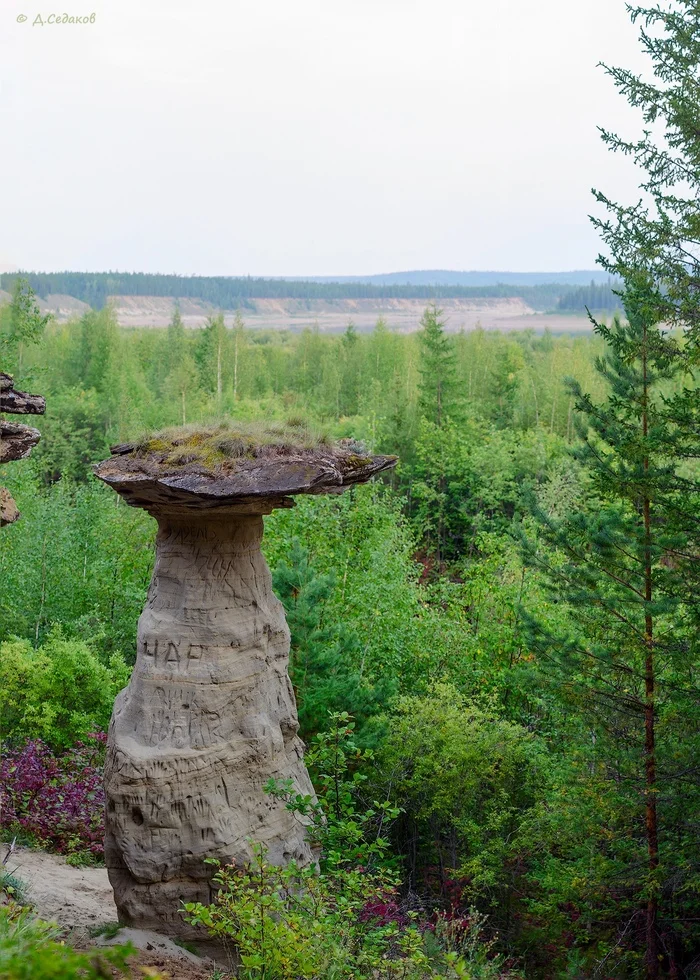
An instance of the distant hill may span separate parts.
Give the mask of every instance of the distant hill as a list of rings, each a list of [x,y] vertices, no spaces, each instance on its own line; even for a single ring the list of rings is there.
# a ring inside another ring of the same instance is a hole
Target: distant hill
[[[563,272],[464,271],[443,270],[414,270],[362,276],[325,276],[285,277],[293,282],[302,280],[324,283],[363,283],[380,286],[401,285],[426,286],[449,286],[484,287],[497,285],[522,286],[535,286],[551,284],[571,286],[588,285],[592,282],[599,283],[608,283],[609,274],[601,270],[578,270]]]
[[[405,331],[417,330],[426,305],[434,301],[442,308],[451,332],[481,326],[485,329],[590,330],[585,309],[607,312],[619,306],[609,280],[596,281],[597,273],[471,273],[419,271],[372,277],[373,282],[350,277],[324,280],[189,276],[112,272],[0,272],[0,302],[6,302],[17,276],[27,277],[43,310],[53,313],[60,321],[78,317],[90,308],[100,309],[109,303],[122,326],[166,326],[178,306],[185,323],[192,327],[204,325],[208,317],[223,310],[228,324],[233,321],[235,310],[243,313],[249,326],[298,329],[316,324],[322,330],[344,330],[351,318],[358,330],[371,330],[381,316],[393,329]],[[453,281],[428,281],[438,276],[453,276]],[[561,281],[539,282],[535,280],[557,278]],[[395,281],[412,276],[413,282]],[[582,284],[574,281],[578,276],[585,277]]]
[[[453,330],[478,324],[497,329],[537,328],[534,320],[517,319],[538,314],[584,314],[586,309],[611,311],[620,305],[611,291],[611,283],[598,272],[542,273],[425,271],[391,273],[385,276],[306,279],[189,276],[112,272],[91,273],[83,272],[0,272],[0,300],[6,300],[18,275],[26,276],[44,308],[62,319],[78,316],[90,307],[99,309],[111,303],[122,324],[158,326],[168,322],[177,304],[190,326],[200,324],[221,309],[231,318],[237,309],[258,324],[289,326],[316,322],[330,329],[344,328],[352,317],[359,329],[369,329],[380,315],[400,329],[417,329],[424,306],[433,301],[442,306]]]
[[[421,299],[427,302],[453,298],[521,298],[534,309],[544,310],[553,308],[560,297],[578,283],[568,283],[516,284],[496,281],[500,273],[493,273],[494,280],[485,284],[433,283],[372,282],[349,278],[342,280],[278,279],[246,277],[214,277],[137,273],[107,272],[38,272],[0,273],[0,289],[10,290],[17,275],[25,276],[36,293],[43,299],[50,295],[67,296],[101,309],[111,296],[168,297],[178,299],[198,299],[224,310],[253,309],[257,299],[348,300],[371,299]],[[398,272],[397,277],[409,274]],[[414,273],[427,276],[431,273]]]

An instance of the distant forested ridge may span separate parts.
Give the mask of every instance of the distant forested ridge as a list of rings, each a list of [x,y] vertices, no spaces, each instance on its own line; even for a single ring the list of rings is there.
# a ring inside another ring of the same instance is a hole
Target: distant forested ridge
[[[557,303],[557,310],[576,312],[586,309],[593,311],[611,311],[621,309],[621,301],[615,291],[621,288],[619,283],[609,280],[605,283],[598,283],[591,281],[588,285],[569,290],[560,297]]]
[[[448,285],[393,284],[379,285],[362,282],[324,282],[244,277],[212,277],[110,272],[98,273],[64,272],[51,273],[18,272],[0,274],[0,288],[10,292],[17,277],[26,278],[37,295],[44,299],[51,294],[68,295],[87,303],[95,309],[102,309],[110,296],[150,296],[195,299],[204,301],[219,309],[251,308],[253,300],[267,298],[313,300],[384,299],[413,299],[438,300],[448,298],[521,298],[534,309],[553,309],[566,287],[555,283],[526,286],[502,283],[478,286]]]
[[[304,278],[316,282],[361,282],[376,285],[415,285],[480,287],[497,285],[528,286],[557,285],[561,287],[585,285],[592,281],[602,283],[607,282],[608,274],[601,270],[575,270],[560,272],[461,271],[438,269],[440,270],[415,270],[360,276],[309,276]],[[294,280],[298,277],[288,277]]]

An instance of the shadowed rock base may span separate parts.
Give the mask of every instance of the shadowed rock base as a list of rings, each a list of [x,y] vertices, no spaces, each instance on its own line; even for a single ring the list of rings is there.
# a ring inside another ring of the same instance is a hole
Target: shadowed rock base
[[[292,779],[300,793],[314,793],[304,764],[294,695],[288,674],[289,636],[282,605],[272,592],[270,573],[260,549],[263,527],[262,516],[218,516],[214,513],[176,513],[172,517],[160,515],[156,563],[147,603],[139,621],[137,662],[129,685],[117,698],[109,733],[105,778],[107,803],[105,858],[121,922],[185,937],[197,935],[178,913],[183,902],[210,901],[211,866],[204,864],[205,858],[241,862],[251,857],[250,838],[267,846],[271,862],[283,864],[292,857],[304,865],[313,860],[302,820],[262,790],[269,778]]]

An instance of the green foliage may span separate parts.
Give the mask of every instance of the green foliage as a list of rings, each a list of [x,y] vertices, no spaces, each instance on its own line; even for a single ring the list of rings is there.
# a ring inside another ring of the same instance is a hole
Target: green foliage
[[[519,434],[498,429],[482,419],[466,419],[458,425],[449,419],[440,427],[424,420],[420,425],[415,445],[412,492],[412,516],[429,553],[435,554],[437,561],[454,558],[473,551],[476,534],[482,531],[506,531],[516,514],[524,491],[545,481],[558,463],[564,449],[560,440],[541,431]]]
[[[515,541],[522,522],[555,572],[568,563],[567,551],[548,545],[522,501],[532,491],[550,522],[565,524],[572,509],[602,526],[614,512],[622,525],[636,516],[635,492],[643,487],[632,472],[626,502],[615,510],[604,492],[625,477],[606,454],[599,486],[592,476],[575,422],[580,393],[587,392],[595,409],[605,402],[612,376],[596,371],[595,362],[613,346],[617,328],[582,337],[468,331],[448,335],[432,309],[435,349],[380,322],[372,333],[274,332],[212,323],[206,331],[186,329],[177,310],[168,330],[121,330],[107,308],[70,323],[46,325],[41,343],[23,348],[24,371],[48,397],[42,442],[32,456],[2,473],[24,517],[2,531],[0,554],[0,643],[24,670],[29,659],[45,657],[59,623],[63,644],[90,653],[107,672],[114,652],[133,663],[136,628],[152,569],[155,523],[92,479],[91,466],[111,445],[186,424],[187,444],[165,446],[168,452],[202,453],[225,466],[250,447],[245,437],[222,450],[212,442],[252,430],[296,442],[302,430],[364,440],[368,451],[399,452],[401,465],[381,483],[354,488],[341,496],[305,497],[266,519],[265,551],[293,633],[291,663],[305,737],[329,736],[327,712],[349,710],[358,718],[354,742],[375,755],[346,755],[351,811],[327,822],[322,872],[354,873],[363,853],[366,868],[402,883],[381,905],[396,906],[390,921],[416,909],[420,946],[432,969],[448,969],[440,958],[454,951],[473,968],[456,924],[489,914],[473,952],[488,964],[496,951],[526,960],[528,976],[584,975],[602,964],[639,976],[639,918],[639,892],[650,880],[639,872],[641,824],[637,783],[639,719],[626,710],[605,710],[603,699],[639,690],[618,673],[612,691],[578,661],[546,651],[545,634],[590,652],[584,626],[595,624],[595,648],[611,659],[622,632],[595,602],[552,601],[546,566],[525,564]],[[672,905],[693,918],[697,876],[695,761],[699,726],[693,698],[663,694],[659,694],[659,763],[665,779],[661,822],[662,864],[677,875],[662,879]],[[679,478],[676,517],[665,516],[658,529],[681,545],[696,540],[679,519],[695,512],[693,421],[697,382],[687,373],[658,379],[658,411],[674,424],[658,432],[658,460],[672,459]],[[697,613],[695,573],[682,556],[660,566],[667,581],[679,580],[674,609],[656,610],[679,649],[664,667],[663,683],[684,693],[695,680]],[[431,421],[426,396],[438,377],[447,378],[448,412]],[[10,676],[5,691],[21,738],[24,713],[17,677]],[[678,964],[689,963],[700,945],[690,924],[674,954]],[[404,809],[388,833],[378,805],[388,797]],[[325,810],[332,804],[321,774],[334,772],[331,762],[316,765],[315,782]],[[444,941],[422,926],[436,908],[444,914]],[[390,756],[401,776],[401,796],[385,789]],[[693,346],[676,336],[676,349],[689,367]],[[631,429],[636,408],[612,427],[617,435]],[[42,725],[39,686],[28,724]],[[404,704],[413,704],[421,726],[414,733]],[[605,433],[592,434],[589,450],[604,449]],[[66,693],[71,712],[94,711]],[[544,631],[534,638],[523,605]],[[568,545],[578,549],[584,540],[573,527]],[[313,822],[312,801],[296,802]],[[375,854],[376,837],[392,845]],[[574,376],[580,388],[565,387],[565,376]],[[679,933],[661,923],[674,943]]]
[[[444,682],[433,687],[426,696],[407,696],[400,699],[390,720],[388,734],[377,756],[381,785],[390,787],[402,804],[402,815],[395,831],[403,852],[406,840],[419,842],[420,851],[413,850],[409,871],[413,882],[426,866],[440,868],[447,881],[460,881],[462,901],[511,914],[515,863],[523,845],[519,829],[535,806],[544,798],[550,761],[543,741],[519,725],[504,719],[492,700],[472,700]]]
[[[233,945],[242,965],[235,971],[242,980],[272,980],[366,978],[375,980],[427,980],[433,977],[460,978],[505,978],[499,958],[489,958],[489,946],[479,942],[480,920],[455,942],[442,923],[428,939],[417,923],[418,913],[399,914],[395,900],[398,877],[385,863],[388,842],[379,833],[399,812],[388,803],[378,804],[363,812],[358,809],[358,789],[364,779],[350,768],[372,758],[353,743],[354,724],[346,712],[331,717],[329,731],[319,736],[308,761],[319,782],[319,800],[295,794],[292,784],[269,783],[268,791],[287,800],[287,806],[309,821],[313,839],[320,849],[320,866],[299,867],[293,860],[283,868],[269,864],[264,846],[251,842],[253,859],[242,868],[218,868],[213,880],[218,890],[212,905],[185,904],[187,922],[206,927],[210,935]]]
[[[28,888],[27,883],[13,872],[0,865],[0,898],[4,904],[6,901],[12,902],[21,907],[27,907],[27,898]]]
[[[333,571],[318,575],[309,563],[309,553],[297,539],[292,539],[287,559],[276,565],[273,576],[274,590],[285,606],[291,637],[290,673],[296,692],[301,734],[305,740],[322,727],[330,711],[349,709],[361,723],[379,711],[390,695],[394,686],[388,677],[380,677],[373,683],[363,676],[361,669],[362,651],[359,637],[342,623],[329,623],[327,605],[338,580]]]
[[[112,939],[117,936],[119,932],[124,926],[116,921],[114,922],[104,923],[94,927],[91,927],[89,931],[90,936],[94,938],[101,936],[103,936],[108,939]]]
[[[5,980],[73,980],[79,977],[83,980],[101,980],[112,975],[112,967],[127,972],[127,957],[136,951],[129,945],[99,951],[83,952],[77,951],[61,939],[61,931],[58,927],[35,918],[26,910],[15,914],[10,910],[0,907],[0,976]]]
[[[419,396],[419,410],[425,418],[439,428],[450,418],[454,418],[458,408],[456,369],[456,356],[453,340],[445,334],[446,321],[442,317],[442,311],[434,304],[427,308],[421,320],[421,330],[418,335],[421,349]]]
[[[644,77],[624,68],[606,66],[606,71],[625,100],[640,113],[643,130],[639,139],[627,139],[603,128],[602,138],[609,149],[632,158],[642,174],[643,198],[629,205],[616,203],[604,193],[596,190],[595,197],[608,210],[608,217],[593,220],[609,252],[600,259],[606,271],[627,282],[642,270],[653,283],[653,321],[685,325],[696,351],[700,343],[700,317],[697,300],[697,280],[700,267],[696,248],[700,193],[700,134],[697,124],[698,65],[700,58],[700,11],[695,0],[672,0],[668,4],[653,6],[631,4],[628,8],[632,21],[640,25],[639,35],[642,49],[650,58],[653,74]]]
[[[500,352],[491,368],[489,383],[491,399],[490,416],[499,428],[508,428],[512,426],[516,397],[519,387],[524,362],[523,351],[516,344],[509,344]]]
[[[65,479],[44,490],[39,483],[33,459],[8,466],[2,478],[19,504],[23,519],[4,529],[0,551],[0,641],[17,635],[39,644],[55,624],[60,624],[65,636],[86,639],[105,664],[113,652],[122,652],[129,663],[134,663],[136,624],[141,611],[152,568],[155,523],[143,513],[124,506],[109,489],[98,484],[73,486]]]
[[[47,485],[64,479],[73,483],[86,483],[90,477],[93,465],[109,453],[108,440],[101,419],[100,400],[95,389],[70,388],[60,392],[49,399],[46,415],[41,420],[42,438],[32,455],[34,467],[42,483]]]
[[[127,683],[129,671],[119,654],[112,654],[108,665],[104,665],[84,641],[65,638],[55,629],[40,648],[33,649],[28,641],[17,639],[0,642],[0,714],[3,739],[39,738],[55,749],[66,749],[95,730],[106,730],[115,696]]]
[[[13,282],[11,303],[0,310],[0,369],[10,374],[17,372],[21,376],[23,368],[23,356],[26,346],[39,343],[47,325],[52,318],[50,314],[42,315],[36,302],[35,295],[26,278],[20,277]]]
[[[389,802],[372,801],[370,808],[363,805],[362,788],[368,777],[360,769],[368,767],[374,759],[373,750],[361,748],[356,740],[354,719],[345,711],[329,714],[325,730],[316,735],[305,760],[314,781],[317,798],[295,794],[291,780],[280,783],[272,779],[266,787],[266,791],[286,801],[288,809],[298,813],[308,822],[310,839],[318,848],[321,871],[332,873],[344,867],[366,869],[380,868],[387,872],[394,862],[389,859],[386,831],[400,811]]]
[[[615,920],[643,905],[647,917],[646,946],[647,977],[659,975],[659,920],[679,945],[689,938],[688,920],[695,916],[696,853],[686,837],[669,831],[683,806],[697,807],[697,781],[679,777],[697,751],[700,707],[694,676],[697,653],[696,627],[700,595],[700,551],[697,470],[687,470],[686,458],[698,455],[698,413],[678,415],[676,402],[667,398],[663,389],[683,375],[685,365],[677,344],[653,323],[653,298],[643,282],[627,283],[623,295],[629,322],[597,327],[609,347],[596,366],[611,388],[607,401],[598,404],[575,383],[571,386],[581,420],[581,441],[574,451],[587,476],[587,501],[559,519],[535,506],[540,540],[529,542],[527,556],[546,576],[552,596],[566,604],[567,620],[560,633],[528,616],[531,643],[546,662],[553,682],[560,685],[562,699],[594,736],[582,753],[589,766],[588,787],[615,800],[612,812],[599,804],[587,817],[590,833],[566,856],[569,877],[572,859],[595,857],[594,866],[576,877],[587,885],[589,914]],[[569,777],[574,798],[580,793],[580,777],[573,765]],[[621,965],[626,962],[624,951],[615,950]]]

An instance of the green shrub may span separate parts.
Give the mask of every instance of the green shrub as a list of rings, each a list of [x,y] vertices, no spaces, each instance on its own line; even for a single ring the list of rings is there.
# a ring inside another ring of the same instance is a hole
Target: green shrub
[[[91,731],[107,729],[115,695],[127,683],[129,670],[120,655],[112,654],[108,665],[104,665],[84,641],[65,638],[55,629],[42,646],[35,650],[27,640],[15,639],[0,643],[0,703],[1,735],[3,739],[40,739],[56,750],[66,749],[87,736]]]
[[[61,933],[59,927],[38,920],[25,910],[15,912],[12,908],[0,908],[0,977],[4,980],[77,980],[102,980],[113,975],[109,967],[127,971],[126,958],[135,951],[131,946],[115,947],[95,952],[80,952],[60,940]]]
[[[460,890],[459,900],[474,903],[485,902],[490,909],[496,898],[506,905],[514,869],[521,857],[521,826],[544,794],[550,765],[546,751],[536,736],[520,725],[504,719],[493,701],[469,699],[448,683],[434,685],[427,696],[410,696],[398,700],[396,715],[390,719],[388,735],[379,755],[377,786],[389,785],[405,810],[394,831],[401,850],[411,855],[412,871],[429,868],[442,877],[441,892],[457,882]]]

